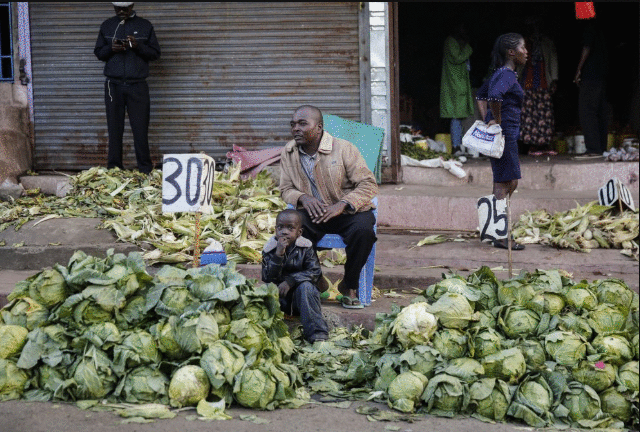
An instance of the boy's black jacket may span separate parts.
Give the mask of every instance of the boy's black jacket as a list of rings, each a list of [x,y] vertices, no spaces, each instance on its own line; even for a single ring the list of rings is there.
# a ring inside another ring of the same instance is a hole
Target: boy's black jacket
[[[292,289],[303,282],[308,281],[316,285],[318,280],[321,275],[321,267],[315,250],[313,249],[311,241],[303,237],[298,237],[294,245],[288,247],[283,257],[278,257],[276,254],[277,241],[274,235],[265,245],[263,249],[262,272],[262,280],[267,283],[272,282],[276,284],[286,281]]]

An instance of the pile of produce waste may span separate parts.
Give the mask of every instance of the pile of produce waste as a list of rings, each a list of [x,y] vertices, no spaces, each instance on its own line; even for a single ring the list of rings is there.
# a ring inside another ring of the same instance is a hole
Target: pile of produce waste
[[[408,306],[377,315],[375,332],[369,334],[361,329],[350,332],[340,328],[332,331],[328,341],[312,345],[301,343],[296,361],[310,392],[337,398],[379,401],[406,415],[429,414],[450,417],[459,415],[470,416],[489,422],[522,421],[533,427],[629,428],[638,426],[638,296],[619,280],[573,281],[556,270],[525,273],[511,280],[499,281],[488,267],[483,267],[465,279],[451,274],[429,287]],[[300,336],[295,333],[291,336],[298,342]]]
[[[161,263],[184,263],[194,259],[196,217],[194,213],[162,213],[162,171],[154,170],[148,176],[139,172],[95,167],[70,177],[71,191],[64,197],[46,196],[36,191],[29,191],[27,196],[11,202],[0,202],[0,231],[13,226],[16,231],[26,222],[36,219],[44,220],[57,217],[72,217],[103,218],[102,227],[114,231],[119,240],[134,243],[145,251],[144,257],[148,264]],[[229,167],[228,172],[216,172],[213,187],[213,214],[201,215],[200,249],[206,248],[208,239],[213,239],[224,245],[228,260],[238,263],[260,263],[261,251],[266,241],[273,235],[277,213],[286,207],[271,176],[266,172],[260,172],[255,179],[240,180],[240,165]]]
[[[103,260],[77,251],[66,266],[57,265],[18,283],[8,298],[10,302],[0,311],[0,401],[21,398],[32,401],[82,401],[79,406],[89,407],[104,399],[109,403],[154,404],[136,412],[136,416],[155,416],[159,403],[176,407],[197,406],[201,416],[225,418],[224,408],[233,402],[252,408],[298,407],[309,399],[293,357],[296,349],[280,310],[277,285],[259,283],[236,272],[233,265],[223,267],[213,265],[185,270],[166,265],[153,277],[145,271],[145,264],[140,253],[126,255],[110,252]],[[170,415],[167,406],[160,411]]]
[[[290,335],[279,308],[277,286],[246,279],[232,268],[212,265],[186,271],[165,265],[154,277],[146,273],[141,254],[110,254],[103,260],[77,252],[66,267],[58,265],[17,284],[0,314],[0,400],[74,401],[84,409],[95,405],[121,407],[123,402],[142,406],[118,410],[121,416],[170,417],[176,413],[167,407],[197,406],[199,415],[215,419],[230,418],[223,410],[233,403],[256,409],[298,407],[308,402],[310,393],[321,395],[323,399],[371,400],[386,403],[394,410],[381,417],[381,412],[361,408],[357,411],[374,418],[416,419],[423,414],[446,416],[471,416],[489,422],[520,421],[534,427],[637,428],[639,415],[638,342],[638,295],[617,279],[575,282],[557,270],[525,272],[510,280],[499,281],[487,266],[464,278],[451,274],[427,288],[407,306],[376,315],[376,330],[334,328],[326,342],[305,343],[299,326]]]
[[[599,205],[595,200],[583,206],[579,205],[575,208],[565,212],[558,212],[551,215],[545,210],[524,213],[514,225],[513,234],[519,243],[523,244],[536,243],[545,244],[561,248],[568,248],[583,252],[589,252],[593,249],[600,248],[609,248],[622,249],[621,253],[638,261],[639,249],[638,245],[639,227],[639,216],[638,211],[625,210],[621,213],[617,207]]]
[[[421,147],[415,142],[425,140],[425,137],[420,134],[420,131],[416,131],[409,126],[403,124],[400,128],[400,134],[401,154],[405,155],[418,161],[439,158],[446,160],[454,159],[454,156],[446,152],[439,152],[429,148],[429,146]]]

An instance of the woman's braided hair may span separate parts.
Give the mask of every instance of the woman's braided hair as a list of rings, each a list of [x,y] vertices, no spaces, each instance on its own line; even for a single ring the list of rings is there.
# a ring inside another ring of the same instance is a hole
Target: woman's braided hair
[[[491,61],[490,72],[492,73],[506,63],[507,59],[507,50],[512,49],[516,49],[523,38],[519,33],[508,33],[500,36],[495,41],[491,55]]]

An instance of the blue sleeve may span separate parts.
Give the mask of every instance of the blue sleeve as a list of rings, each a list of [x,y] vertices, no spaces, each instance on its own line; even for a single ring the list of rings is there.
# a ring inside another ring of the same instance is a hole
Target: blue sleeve
[[[499,70],[491,77],[488,88],[488,100],[499,101],[503,101],[505,95],[517,81],[515,73],[509,70],[503,69]]]
[[[488,96],[488,90],[489,80],[485,80],[482,85],[477,91],[476,96],[476,100],[487,100]]]

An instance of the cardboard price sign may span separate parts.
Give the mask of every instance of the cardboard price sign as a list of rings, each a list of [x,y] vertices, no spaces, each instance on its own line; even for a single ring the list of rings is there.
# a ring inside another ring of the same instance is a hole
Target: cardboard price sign
[[[204,154],[169,154],[164,156],[163,163],[162,208],[163,213],[178,212],[199,212],[207,214],[213,213],[213,209],[211,204],[215,170],[215,160]]]
[[[477,206],[480,225],[479,228],[481,241],[492,241],[498,239],[503,239],[507,237],[508,227],[508,222],[506,212],[506,198],[497,201],[494,195],[482,197],[478,200]]]
[[[599,189],[598,196],[600,205],[613,206],[619,201],[632,211],[635,211],[633,199],[629,190],[620,180],[614,177],[607,182],[603,187]]]

